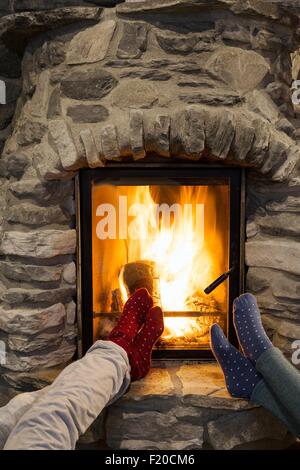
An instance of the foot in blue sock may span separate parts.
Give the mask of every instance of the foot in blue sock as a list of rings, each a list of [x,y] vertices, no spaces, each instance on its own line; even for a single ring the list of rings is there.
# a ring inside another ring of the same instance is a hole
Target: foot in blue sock
[[[255,387],[262,378],[253,366],[251,362],[246,358],[233,346],[229,343],[222,330],[217,324],[214,324],[210,330],[211,347],[215,356],[215,357],[223,371],[228,392],[233,396],[239,398],[250,398]]]
[[[249,293],[245,293],[233,301],[233,319],[239,342],[246,357],[248,357],[255,364],[260,355],[272,346],[272,344],[266,333],[262,324],[260,313],[255,297]]]

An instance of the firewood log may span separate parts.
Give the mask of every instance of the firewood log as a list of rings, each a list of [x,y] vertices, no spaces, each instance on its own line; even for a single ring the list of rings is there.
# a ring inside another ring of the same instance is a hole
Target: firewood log
[[[111,311],[112,312],[121,312],[123,311],[124,303],[122,297],[121,290],[118,288],[117,288],[112,291]]]
[[[129,295],[133,294],[137,289],[142,288],[146,288],[153,299],[155,305],[161,306],[160,291],[159,275],[157,267],[154,261],[142,260],[141,261],[131,262],[124,265],[122,275],[124,284],[126,288]]]

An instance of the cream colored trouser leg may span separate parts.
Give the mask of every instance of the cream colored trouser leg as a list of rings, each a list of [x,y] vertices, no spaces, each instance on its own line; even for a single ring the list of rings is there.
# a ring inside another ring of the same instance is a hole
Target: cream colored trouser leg
[[[106,405],[120,397],[126,390],[130,382],[130,368],[126,352],[120,347],[111,341],[97,341],[84,357],[66,367],[51,385],[40,391],[21,395],[15,398],[5,407],[0,410],[0,435],[5,435],[5,430],[10,426],[3,424],[7,416],[7,422],[14,426],[10,433],[4,446],[4,450],[53,450],[74,449],[79,436],[84,433]]]
[[[2,450],[11,432],[16,425],[20,419],[40,396],[44,393],[48,387],[45,387],[44,389],[33,392],[23,393],[17,396],[10,400],[8,404],[0,409],[0,450]]]

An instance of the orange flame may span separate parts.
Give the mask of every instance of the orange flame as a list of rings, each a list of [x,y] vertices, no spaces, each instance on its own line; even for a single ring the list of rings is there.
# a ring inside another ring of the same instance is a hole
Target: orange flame
[[[120,274],[125,263],[146,260],[155,262],[159,272],[161,305],[165,312],[178,312],[199,311],[199,319],[204,309],[206,313],[210,310],[209,303],[213,312],[218,305],[220,313],[227,310],[227,283],[221,284],[208,298],[203,292],[204,288],[228,268],[229,232],[229,188],[226,184],[211,186],[179,186],[175,185],[153,186],[126,186],[94,185],[93,190],[93,215],[97,206],[101,201],[110,202],[114,207],[118,207],[120,198],[126,196],[127,206],[127,235],[116,240],[99,240],[93,235],[93,270],[94,294],[94,311],[107,311],[109,307],[100,299],[107,298],[107,293],[118,287],[121,291],[124,300],[127,300],[127,293]],[[179,316],[173,317],[165,316],[165,331],[162,339],[168,342],[175,338],[185,338],[200,335],[204,327],[208,325],[207,321],[201,322],[197,317]],[[118,220],[125,220],[119,208],[116,212]],[[96,232],[97,219],[93,216],[93,234]],[[202,300],[207,306],[196,306],[197,302],[201,304]]]

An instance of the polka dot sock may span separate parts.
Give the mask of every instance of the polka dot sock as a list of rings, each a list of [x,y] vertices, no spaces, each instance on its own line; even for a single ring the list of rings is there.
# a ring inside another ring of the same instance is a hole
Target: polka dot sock
[[[251,293],[246,293],[234,300],[233,307],[233,319],[235,328],[238,336],[239,342],[245,355],[255,364],[261,354],[272,346],[272,344],[263,327],[259,310],[255,297]]]
[[[153,301],[146,288],[141,288],[136,291],[128,300],[125,304],[122,315],[117,325],[113,329],[108,338],[109,340],[114,342],[120,346],[129,354],[134,339],[144,323],[146,319],[148,311],[153,306]]]
[[[262,378],[250,361],[246,358],[233,346],[229,343],[222,330],[216,323],[210,329],[211,346],[215,357],[223,371],[228,392],[233,396],[239,398],[250,398],[255,387]]]
[[[131,367],[131,381],[137,380],[146,376],[150,369],[151,363],[151,355],[153,347],[156,342],[161,335],[164,329],[163,316],[161,308],[156,306],[151,308],[148,313],[146,321],[144,325],[138,334],[133,344],[133,346],[129,355],[129,360]]]

